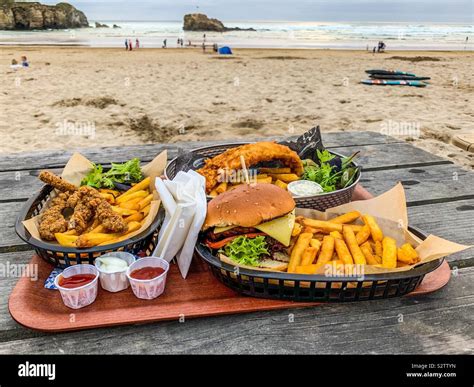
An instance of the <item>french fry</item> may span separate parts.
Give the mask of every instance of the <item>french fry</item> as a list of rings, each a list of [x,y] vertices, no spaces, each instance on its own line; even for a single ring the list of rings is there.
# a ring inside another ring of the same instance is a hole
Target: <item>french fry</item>
[[[417,252],[410,243],[406,243],[401,246],[401,249],[405,251],[405,253],[409,256],[416,262],[419,260],[419,256]]]
[[[69,230],[63,233],[63,234],[68,235],[77,235],[77,234],[76,230],[72,229],[73,230]]]
[[[301,233],[303,228],[299,223],[295,223],[293,228],[291,236],[294,237],[298,236]]]
[[[112,194],[103,192],[100,192],[100,194],[108,203],[113,204],[115,203],[115,198]]]
[[[143,212],[144,217],[148,216],[149,212],[150,212],[151,204],[149,204],[149,205],[145,207],[141,210],[140,211],[142,214]]]
[[[344,225],[343,228],[343,233],[344,239],[351,253],[353,260],[355,264],[364,265],[367,263],[364,255],[360,248],[358,243],[354,232],[351,228]]]
[[[398,248],[397,251],[397,257],[398,261],[405,263],[409,265],[416,263],[416,258],[414,259],[402,248]]]
[[[369,226],[368,225],[364,225],[361,230],[357,233],[356,237],[357,241],[358,244],[361,245],[367,241],[371,234],[371,231]]]
[[[136,213],[124,218],[124,221],[127,223],[129,223],[133,221],[137,221],[139,222],[143,220],[144,218],[144,217],[143,213],[139,212]]]
[[[382,231],[376,221],[374,217],[370,215],[363,215],[363,219],[365,224],[369,226],[370,228],[372,238],[375,242],[380,241],[382,241],[384,237]]]
[[[312,227],[306,226],[303,228],[303,232],[312,233],[314,234],[320,231],[321,230]]]
[[[382,257],[383,253],[383,250],[381,241],[376,241],[374,244],[375,255],[379,257]]]
[[[311,246],[305,249],[302,255],[301,262],[301,266],[304,266],[309,265],[313,263],[315,259],[319,249],[315,247],[311,247]]]
[[[346,243],[343,239],[335,239],[335,247],[337,254],[338,258],[345,264],[353,264],[354,262],[348,247]]]
[[[319,250],[321,246],[321,241],[317,240],[319,239],[311,239],[310,244],[311,247],[315,247]]]
[[[111,244],[120,242],[129,238],[131,233],[132,233],[140,229],[141,225],[141,223],[136,221],[133,221],[128,224],[128,229],[126,234],[120,235],[114,234],[117,236],[116,237],[103,243],[99,244],[99,246]]]
[[[333,231],[328,234],[332,236],[336,239],[343,239],[343,238],[342,234],[338,231]]]
[[[324,237],[321,246],[321,250],[319,256],[317,260],[317,264],[323,265],[331,260],[333,256],[335,244],[335,238],[329,235],[325,236]]]
[[[303,219],[303,225],[315,228],[320,229],[327,232],[336,231],[342,232],[342,224],[333,223],[329,221],[318,220],[306,218]]]
[[[67,247],[71,247],[75,248],[76,246],[76,242],[79,237],[76,235],[71,235],[64,233],[54,233],[55,237],[58,242],[61,246]]]
[[[149,188],[150,184],[150,177],[147,177],[140,182],[136,184],[127,191],[122,194],[118,197],[117,196],[117,200],[124,197],[124,196],[128,196],[134,193],[142,190],[146,190]]]
[[[295,174],[290,173],[287,173],[283,174],[269,174],[270,176],[276,180],[280,180],[286,183],[289,183],[301,179]]]
[[[357,211],[353,211],[342,215],[336,217],[336,218],[331,219],[329,220],[333,223],[337,223],[341,224],[350,223],[356,220],[360,217],[361,213]]]
[[[397,264],[397,249],[396,242],[393,238],[389,237],[384,237],[382,243],[383,250],[382,259],[382,267],[387,268],[396,268]]]
[[[301,259],[304,251],[309,245],[313,235],[312,233],[301,233],[298,238],[296,243],[292,250],[288,267],[288,273],[294,273],[297,266],[300,266]]]
[[[259,168],[259,172],[263,174],[289,174],[291,173],[291,169],[289,168],[269,168],[261,167],[263,168]]]
[[[256,183],[261,184],[271,184],[272,182],[272,178],[273,177],[269,176],[265,178],[258,178],[257,176]]]
[[[119,196],[116,200],[116,203],[119,204],[125,202],[127,202],[136,198],[142,198],[146,197],[149,193],[149,191],[147,190],[139,190],[132,193],[127,193],[129,194]]]
[[[103,193],[107,193],[112,195],[115,198],[119,196],[120,196],[120,192],[116,190],[101,188],[103,189],[99,189],[99,192]]]
[[[214,198],[218,196],[218,194],[216,190],[214,190],[216,189],[212,190],[209,194],[210,197]]]
[[[368,265],[378,265],[382,263],[381,259],[380,259],[374,255],[373,254],[372,248],[368,242],[364,242],[360,247],[364,255]]]
[[[112,240],[117,237],[117,234],[110,233],[87,233],[80,235],[76,241],[76,246],[81,248],[90,247],[96,246],[106,242]]]
[[[277,186],[281,188],[286,190],[288,184],[278,179],[273,183]]]
[[[125,216],[131,215],[137,212],[137,210],[133,210],[124,208],[117,206],[112,206],[112,210],[120,215]]]
[[[227,189],[228,183],[226,182],[221,182],[215,189],[216,193],[219,194],[220,194],[226,191]]]
[[[142,199],[138,202],[139,209],[143,209],[145,207],[150,204],[153,199],[153,194],[149,194],[149,195]]]
[[[363,227],[363,225],[353,224],[345,224],[345,226],[349,227],[355,232],[353,233],[357,233],[361,231]]]
[[[101,224],[100,224],[94,228],[89,232],[93,233],[105,233],[106,231],[105,227]]]
[[[139,202],[144,199],[140,198],[136,198],[129,201],[123,202],[119,204],[119,207],[126,209],[134,210],[138,211],[140,209]]]
[[[296,267],[295,272],[295,273],[300,274],[306,274],[310,275],[315,274],[319,267],[323,266],[319,264],[312,264],[310,265],[301,265]]]

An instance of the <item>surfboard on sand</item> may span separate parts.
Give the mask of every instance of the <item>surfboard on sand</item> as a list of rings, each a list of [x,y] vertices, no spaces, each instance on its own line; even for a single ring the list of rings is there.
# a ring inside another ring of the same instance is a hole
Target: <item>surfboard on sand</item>
[[[401,80],[429,80],[432,78],[428,77],[409,76],[407,75],[394,75],[376,74],[372,74],[371,73],[370,78],[375,79],[382,79]]]
[[[427,84],[421,81],[398,80],[388,80],[374,79],[371,79],[367,80],[362,80],[361,82],[362,84],[371,85],[381,85],[385,86],[390,85],[399,85],[408,86],[421,87],[425,87],[428,85]]]
[[[415,74],[401,71],[397,70],[386,70],[378,69],[375,69],[371,70],[366,70],[365,72],[368,74],[372,74],[391,75],[401,75],[412,76],[416,76]]]

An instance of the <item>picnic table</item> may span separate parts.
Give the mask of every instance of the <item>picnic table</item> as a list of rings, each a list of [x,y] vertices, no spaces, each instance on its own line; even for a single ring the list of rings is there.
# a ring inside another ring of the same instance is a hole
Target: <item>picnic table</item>
[[[19,278],[6,276],[0,283],[0,354],[124,353],[210,353],[262,353],[369,354],[382,353],[411,354],[415,353],[448,354],[474,352],[473,318],[474,314],[474,250],[469,250],[448,257],[452,273],[451,281],[443,289],[428,295],[339,304],[333,303],[322,306],[187,320],[100,329],[57,334],[47,334],[23,328],[12,319],[8,311],[8,297]],[[375,195],[383,193],[401,181],[406,189],[410,223],[429,233],[463,244],[474,244],[473,222],[474,212],[474,173],[462,169],[449,161],[419,149],[401,140],[372,132],[324,133],[324,145],[332,150],[348,155],[357,150],[361,151],[359,162],[364,166],[361,184]],[[31,247],[21,241],[15,234],[14,223],[21,206],[43,185],[36,177],[41,169],[46,168],[59,173],[73,151],[55,150],[30,153],[0,155],[0,265],[29,262],[33,254]],[[179,153],[210,144],[206,142],[194,143],[189,142],[78,150],[94,162],[124,161],[137,155],[143,161],[147,161],[166,148],[170,159]]]

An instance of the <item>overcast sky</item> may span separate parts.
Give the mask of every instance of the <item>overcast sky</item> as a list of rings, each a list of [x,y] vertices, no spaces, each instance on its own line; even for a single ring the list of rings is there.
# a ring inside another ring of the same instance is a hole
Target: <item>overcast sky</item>
[[[201,1],[195,0],[72,0],[68,1],[85,12],[90,20],[181,20],[184,14],[198,11],[225,21],[240,20],[336,21],[386,21],[453,22],[472,23],[474,15],[473,8],[474,0],[205,0]],[[59,1],[42,0],[47,4],[54,4]]]

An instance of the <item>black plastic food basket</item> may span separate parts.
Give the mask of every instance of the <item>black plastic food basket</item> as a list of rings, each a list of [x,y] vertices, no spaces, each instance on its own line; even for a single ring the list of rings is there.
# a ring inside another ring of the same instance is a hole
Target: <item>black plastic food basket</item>
[[[48,201],[53,190],[53,186],[45,185],[37,194],[25,203],[17,219],[15,226],[16,232],[21,239],[33,247],[37,254],[46,261],[56,266],[63,268],[76,264],[93,263],[96,258],[106,253],[114,251],[123,251],[138,255],[150,255],[156,246],[158,238],[158,229],[164,218],[164,210],[162,207],[149,227],[138,235],[120,242],[103,246],[97,246],[92,248],[80,249],[66,247],[51,243],[46,242],[33,237],[25,228],[22,222],[40,214],[41,210]]]
[[[429,262],[407,271],[382,274],[375,274],[365,275],[362,280],[354,277],[327,277],[323,275],[309,275],[249,270],[241,268],[237,271],[235,267],[221,261],[218,257],[214,256],[209,248],[201,243],[197,243],[195,251],[208,265],[214,276],[222,283],[240,294],[253,297],[288,300],[304,302],[345,302],[383,299],[403,296],[413,291],[419,286],[425,275],[439,267],[444,259]],[[410,231],[423,240],[426,239],[426,235],[418,229],[409,226]]]
[[[323,193],[318,195],[295,198],[296,206],[302,208],[311,208],[315,210],[324,211],[330,208],[339,206],[350,202],[356,186],[360,179],[360,169],[359,169],[353,183],[348,187],[332,192]],[[165,170],[165,178],[172,180],[180,170],[186,171],[190,169],[196,170],[204,166],[204,160],[218,155],[229,149],[237,147],[241,145],[250,144],[247,142],[224,144],[204,147],[195,149],[190,152],[193,156],[193,161],[185,166],[178,165],[179,156],[170,161]],[[329,151],[331,154],[342,157],[339,153]],[[358,167],[357,163],[352,162],[353,167]],[[207,200],[211,200],[210,195]]]

